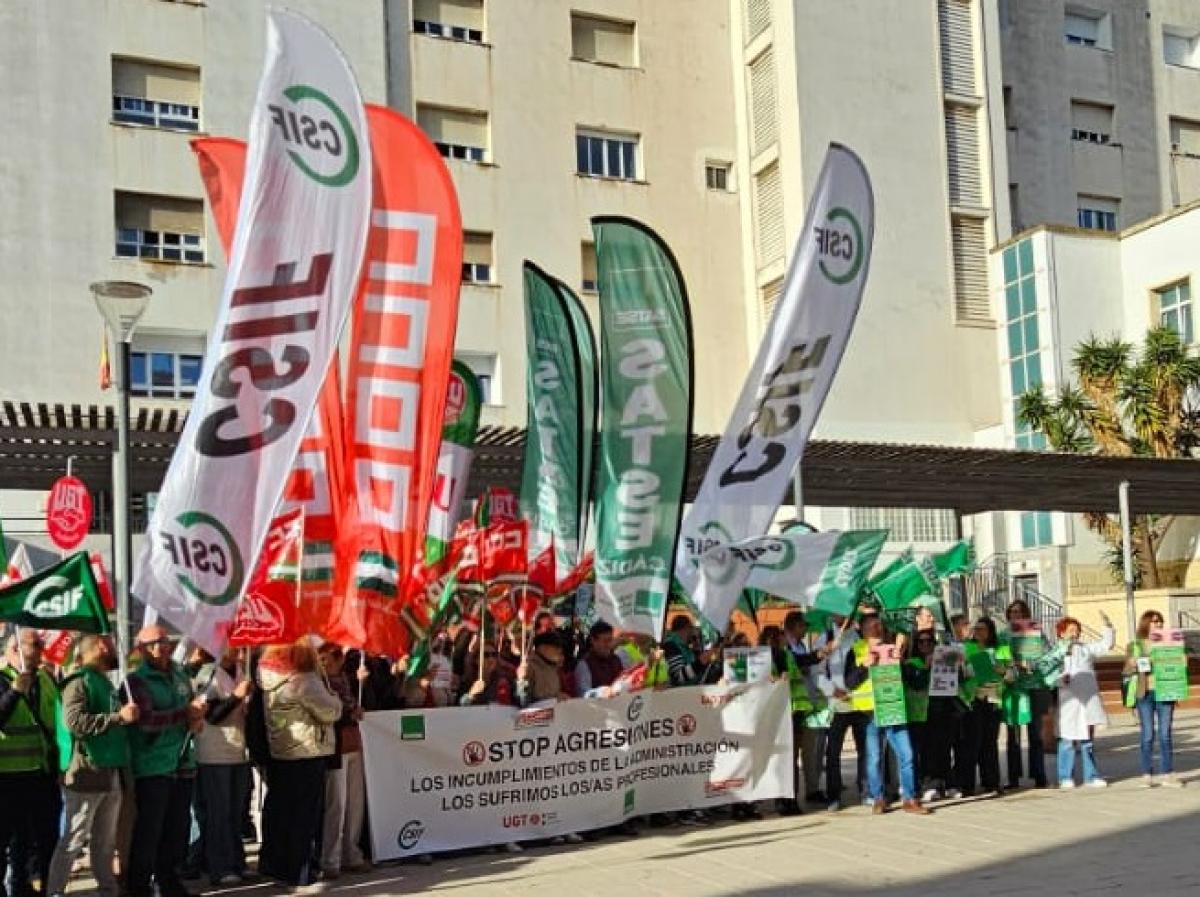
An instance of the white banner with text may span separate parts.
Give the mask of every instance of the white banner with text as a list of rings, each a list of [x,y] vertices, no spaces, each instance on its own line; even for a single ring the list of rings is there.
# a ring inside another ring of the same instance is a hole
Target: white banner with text
[[[362,723],[373,856],[377,861],[464,848],[551,837],[610,826],[641,815],[792,796],[792,733],[787,684],[782,682],[728,687],[719,686],[636,692],[609,699],[580,699],[522,710],[497,706],[369,713]]]

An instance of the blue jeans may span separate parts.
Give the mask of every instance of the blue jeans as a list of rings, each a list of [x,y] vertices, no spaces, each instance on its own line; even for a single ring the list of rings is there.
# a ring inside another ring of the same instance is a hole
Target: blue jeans
[[[1083,784],[1087,784],[1097,777],[1097,769],[1094,755],[1094,746],[1092,740],[1076,741],[1060,738],[1058,742],[1057,759],[1057,768],[1059,782],[1073,781],[1074,773],[1076,746],[1078,746],[1082,759]]]
[[[903,726],[878,727],[872,717],[866,727],[867,798],[872,801],[883,798],[883,755],[882,744],[885,737],[896,757],[899,770],[901,796],[905,800],[916,799],[916,788],[913,751],[907,728]]]
[[[1142,698],[1138,699],[1135,706],[1140,726],[1140,752],[1141,770],[1144,775],[1153,775],[1153,750],[1155,737],[1156,721],[1162,774],[1169,774],[1173,772],[1172,722],[1175,705],[1173,702],[1157,702],[1153,691],[1149,691]]]

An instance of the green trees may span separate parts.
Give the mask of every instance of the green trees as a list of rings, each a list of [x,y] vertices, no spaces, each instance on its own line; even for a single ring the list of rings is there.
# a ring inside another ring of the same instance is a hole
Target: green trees
[[[1117,338],[1092,337],[1077,345],[1072,363],[1077,382],[1060,389],[1057,396],[1049,396],[1040,385],[1018,399],[1018,421],[1042,433],[1054,451],[1127,457],[1190,458],[1193,448],[1200,446],[1200,410],[1196,402],[1200,379],[1200,358],[1193,354],[1173,329],[1160,327],[1149,330],[1139,348]],[[1154,589],[1161,584],[1156,553],[1174,517],[1137,517],[1132,528],[1140,583]],[[1085,523],[1110,546],[1110,564],[1120,570],[1120,524],[1108,513],[1084,514]]]

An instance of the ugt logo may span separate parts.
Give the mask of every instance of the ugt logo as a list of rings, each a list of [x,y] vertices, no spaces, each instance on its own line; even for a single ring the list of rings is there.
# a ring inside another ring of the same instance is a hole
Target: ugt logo
[[[855,216],[845,207],[836,207],[827,214],[825,224],[818,226],[814,229],[818,254],[818,267],[822,274],[835,285],[842,285],[850,282],[856,277],[862,267],[864,250],[861,226]]]
[[[359,144],[350,121],[343,111],[327,94],[312,86],[298,84],[283,90],[283,98],[288,102],[268,105],[272,122],[279,130],[288,149],[288,156],[305,175],[320,184],[330,187],[341,187],[353,181],[358,172],[360,161]]]
[[[222,522],[210,514],[199,511],[186,511],[177,516],[173,524],[165,524],[159,534],[162,547],[176,571],[178,581],[187,592],[202,603],[214,606],[224,606],[238,597],[244,578],[244,567],[239,549],[232,535]]]

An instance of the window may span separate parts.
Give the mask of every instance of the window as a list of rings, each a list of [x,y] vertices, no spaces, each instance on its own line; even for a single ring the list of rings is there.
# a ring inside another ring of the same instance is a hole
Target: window
[[[1020,516],[1022,547],[1026,549],[1048,546],[1053,544],[1052,521],[1052,515],[1048,512],[1022,512]]]
[[[582,242],[581,247],[581,290],[586,293],[598,293],[598,286],[597,260],[594,242]]]
[[[1072,140],[1102,145],[1110,144],[1113,126],[1114,106],[1078,100],[1071,100]]]
[[[1047,447],[1044,436],[1023,425],[1017,415],[1017,401],[1028,390],[1043,383],[1040,361],[1040,339],[1037,306],[1037,296],[1032,241],[1027,239],[1003,251],[1003,269],[1005,285],[1005,318],[1007,334],[1007,353],[1013,412],[1016,448],[1030,450],[1039,450]]]
[[[1108,16],[1085,9],[1068,7],[1065,14],[1064,33],[1066,43],[1079,46],[1104,49],[1111,49],[1111,24]]]
[[[486,405],[501,405],[499,390],[499,384],[497,374],[497,357],[493,354],[469,353],[455,353],[455,357],[469,368],[476,376],[480,385],[482,403]]]
[[[1169,65],[1191,68],[1200,68],[1200,36],[1185,33],[1165,28],[1162,34],[1164,62]]]
[[[755,231],[758,267],[763,268],[783,258],[785,253],[784,210],[781,174],[778,162],[774,162],[755,176]]]
[[[966,215],[953,215],[951,219],[951,234],[955,297],[955,313],[957,322],[992,322],[987,279],[987,223],[985,218]]]
[[[493,234],[485,232],[465,232],[464,237],[462,279],[464,284],[493,284]]]
[[[1080,228],[1086,229],[1115,232],[1118,226],[1118,201],[1104,198],[1081,195],[1078,197],[1077,216],[1077,223]]]
[[[605,19],[573,12],[571,16],[572,40],[572,57],[579,60],[621,67],[633,67],[637,65],[636,31],[634,23]]]
[[[749,65],[750,106],[752,141],[752,153],[757,154],[773,145],[778,138],[778,101],[773,50],[769,47]]]
[[[748,42],[756,37],[769,27],[771,23],[771,0],[744,0],[745,4],[744,8],[746,27],[746,41]]]
[[[1180,118],[1172,117],[1169,123],[1171,150],[1172,154],[1194,157],[1200,157],[1200,122]]]
[[[731,164],[724,162],[707,162],[705,166],[706,189],[727,192],[731,190]]]
[[[112,120],[119,123],[188,131],[199,131],[200,74],[199,69],[113,57],[112,62],[113,101]]]
[[[763,321],[768,323],[772,318],[782,292],[784,281],[782,277],[770,282],[760,288],[760,299]]]
[[[201,264],[206,261],[203,233],[203,201],[118,191],[115,195],[116,253],[118,257],[177,263]]]
[[[983,201],[979,131],[978,125],[979,109],[973,106],[947,103],[944,112],[948,168],[948,181],[951,205],[963,207],[983,208]]]
[[[486,113],[419,104],[417,110],[418,124],[434,143],[443,157],[478,163],[489,161],[488,117]]]
[[[850,512],[850,529],[889,529],[889,542],[912,543],[942,543],[954,541],[957,536],[955,515],[952,510],[896,508],[852,508]]]
[[[965,95],[976,95],[975,47],[973,22],[975,14],[971,0],[938,0],[939,37],[943,87],[945,91]]]
[[[1190,345],[1194,342],[1195,332],[1194,328],[1192,300],[1190,292],[1190,281],[1185,280],[1171,286],[1156,291],[1159,307],[1159,313],[1162,326],[1172,329],[1178,334],[1185,345]]]
[[[484,0],[413,0],[413,32],[424,35],[474,43],[482,43],[484,39]]]
[[[205,346],[203,336],[196,335],[152,334],[137,334],[130,352],[130,386],[132,395],[140,397],[188,399],[193,397],[199,382]]]
[[[619,135],[597,131],[577,131],[576,141],[577,155],[577,173],[584,175],[625,180],[637,180],[638,137]]]

